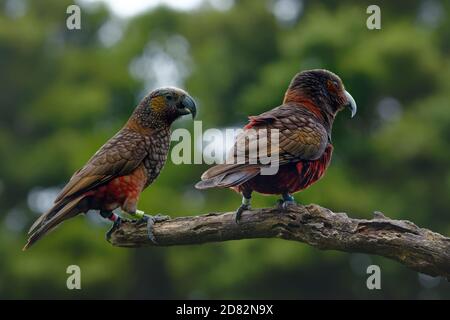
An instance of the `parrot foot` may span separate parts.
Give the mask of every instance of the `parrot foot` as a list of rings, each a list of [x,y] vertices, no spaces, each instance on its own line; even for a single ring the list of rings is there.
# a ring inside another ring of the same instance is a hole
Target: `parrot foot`
[[[235,215],[235,221],[238,225],[240,222],[240,220],[243,212],[251,209],[250,205],[246,204],[241,204],[241,206],[236,210]]]
[[[235,215],[235,221],[238,225],[240,222],[240,220],[243,212],[252,208],[250,207],[251,201],[251,193],[243,193],[242,202],[241,206],[236,210]]]
[[[296,206],[297,204],[297,202],[295,201],[283,201],[282,205],[281,206],[284,211],[289,211],[290,207]]]
[[[123,220],[122,219],[121,217],[117,216],[113,223],[112,227],[110,229],[106,234],[106,240],[109,241],[113,232],[118,229]]]
[[[111,211],[107,210],[101,210],[100,213],[100,215],[104,218],[109,220],[113,222],[113,224],[109,231],[107,232],[105,236],[107,241],[109,242],[110,239],[113,232],[118,229],[121,224],[123,221],[127,221]]]
[[[277,207],[281,210],[285,211],[289,211],[290,207],[298,205],[294,198],[290,195],[288,194],[284,194],[283,197],[283,199],[279,199],[277,203]]]
[[[137,223],[146,222],[147,224],[147,231],[148,237],[156,246],[158,243],[155,236],[153,231],[154,225],[156,222],[160,222],[165,221],[170,219],[170,216],[158,214],[154,216],[144,214],[141,219],[137,221]]]

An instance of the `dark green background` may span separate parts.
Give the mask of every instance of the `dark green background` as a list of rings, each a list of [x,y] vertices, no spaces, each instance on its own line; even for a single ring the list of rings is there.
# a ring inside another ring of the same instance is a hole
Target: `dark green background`
[[[175,84],[184,87],[197,99],[204,128],[242,126],[248,115],[260,113],[278,105],[292,76],[301,69],[326,68],[338,73],[358,103],[359,112],[353,120],[344,112],[336,120],[333,133],[335,152],[331,165],[324,179],[295,197],[302,203],[317,203],[337,211],[347,211],[353,217],[369,218],[376,209],[390,217],[409,220],[446,235],[450,235],[450,57],[450,38],[449,1],[381,1],[382,29],[371,31],[366,28],[368,1],[304,1],[301,13],[293,20],[278,19],[271,11],[275,1],[237,1],[229,11],[218,11],[206,5],[194,11],[182,12],[161,7],[125,21],[112,18],[105,6],[82,8],[82,31],[68,31],[65,26],[66,8],[72,2],[58,0],[22,1],[24,12],[10,1],[0,0],[0,298],[374,298],[450,298],[450,285],[445,281],[425,278],[399,264],[380,257],[318,250],[302,244],[280,240],[249,240],[196,246],[142,249],[123,249],[111,247],[103,238],[108,226],[92,214],[71,220],[26,252],[21,252],[27,229],[39,213],[39,204],[45,203],[96,150],[121,127],[143,94],[169,75],[167,68],[147,67],[158,58],[171,63],[180,76]],[[167,164],[159,179],[142,196],[140,208],[150,213],[162,213],[177,216],[236,209],[241,198],[229,190],[196,191],[193,186],[206,166]],[[367,291],[365,267],[376,263],[382,268],[382,291]],[[66,290],[66,266],[78,264],[82,271],[82,290]],[[255,196],[254,207],[272,206],[276,197]],[[185,119],[175,125],[192,129],[192,123]],[[131,71],[144,70],[140,77]]]

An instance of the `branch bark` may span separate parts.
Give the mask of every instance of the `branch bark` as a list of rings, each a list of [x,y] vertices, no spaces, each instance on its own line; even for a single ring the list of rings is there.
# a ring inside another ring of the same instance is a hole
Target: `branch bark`
[[[397,261],[413,270],[433,276],[441,276],[450,281],[450,238],[423,228],[420,228],[410,221],[389,219],[379,212],[374,212],[374,218],[370,220],[349,218],[346,213],[335,213],[325,208],[313,204],[306,206],[292,206],[286,211],[281,211],[277,208],[267,208],[244,212],[240,224],[235,224],[233,212],[223,213],[213,213],[197,216],[177,218],[155,223],[154,228],[154,234],[158,243],[154,245],[148,237],[146,223],[124,221],[111,235],[109,241],[113,246],[127,247],[185,245],[255,238],[277,238],[302,242],[323,250],[336,250],[348,252],[356,252],[380,255]]]

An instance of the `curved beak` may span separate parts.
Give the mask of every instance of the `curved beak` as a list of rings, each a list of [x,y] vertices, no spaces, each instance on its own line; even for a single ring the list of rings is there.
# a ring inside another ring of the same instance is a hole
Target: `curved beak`
[[[178,112],[180,115],[184,115],[191,114],[193,119],[195,118],[197,110],[196,105],[196,104],[193,98],[188,95],[185,95],[182,99],[180,104],[178,108]]]
[[[345,96],[347,99],[347,103],[345,106],[349,108],[351,112],[352,119],[357,112],[357,107],[356,103],[354,99],[349,92],[345,91]]]

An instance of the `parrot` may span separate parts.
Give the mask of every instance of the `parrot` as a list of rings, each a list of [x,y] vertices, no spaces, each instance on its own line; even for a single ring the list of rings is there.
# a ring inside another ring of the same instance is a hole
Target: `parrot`
[[[137,205],[141,192],[151,184],[159,175],[166,161],[170,145],[171,125],[174,121],[182,116],[190,114],[195,118],[197,109],[195,100],[184,90],[172,87],[167,87],[154,90],[144,97],[136,107],[125,125],[94,154],[80,170],[76,171],[57,197],[52,207],[35,221],[28,232],[29,238],[23,249],[24,251],[65,220],[76,216],[89,210],[97,210],[102,217],[113,222],[113,226],[107,234],[107,238],[122,223],[122,218],[112,211],[118,208],[138,221],[142,220],[147,222],[149,238],[156,243],[152,230],[154,222],[167,219],[167,216],[159,216],[152,217],[137,209]]]
[[[333,122],[338,112],[346,108],[350,109],[352,119],[357,111],[357,106],[353,97],[346,91],[342,81],[337,75],[330,71],[323,69],[314,69],[299,72],[292,79],[286,91],[281,105],[259,115],[249,117],[248,122],[241,133],[235,138],[234,146],[229,153],[225,163],[215,165],[204,172],[195,187],[200,190],[212,188],[229,188],[242,195],[242,202],[235,213],[235,222],[239,223],[243,212],[251,209],[251,198],[253,191],[265,195],[282,195],[278,203],[282,209],[287,210],[289,206],[297,204],[292,194],[305,189],[320,179],[325,173],[330,163],[333,151],[331,136]],[[263,174],[263,169],[268,167],[258,157],[249,153],[251,143],[243,139],[257,140],[265,138],[267,144],[269,138],[258,134],[245,134],[251,130],[258,132],[265,130],[268,134],[276,130],[278,139],[277,148],[270,153],[278,155],[276,174]],[[238,145],[244,145],[245,161],[237,161],[242,152],[236,152]]]

